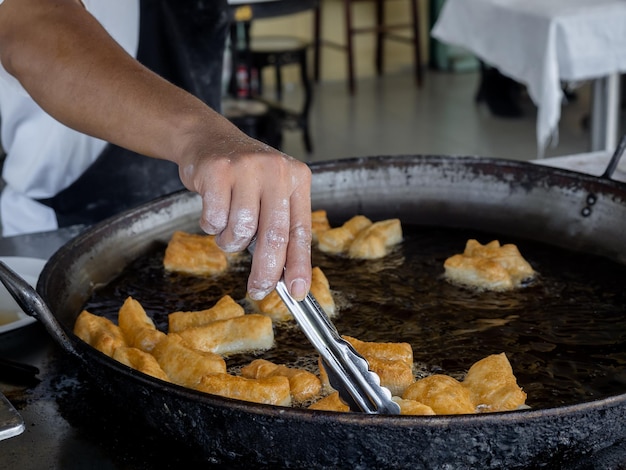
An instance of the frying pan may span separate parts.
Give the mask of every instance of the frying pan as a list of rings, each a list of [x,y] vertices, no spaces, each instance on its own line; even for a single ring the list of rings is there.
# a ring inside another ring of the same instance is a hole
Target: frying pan
[[[156,430],[187,443],[210,462],[224,463],[232,467],[279,468],[484,468],[563,467],[568,462],[610,446],[626,438],[626,394],[580,404],[545,409],[474,415],[413,417],[326,412],[259,405],[204,394],[153,379],[116,362],[80,341],[71,333],[75,319],[94,288],[113,279],[128,263],[150,250],[154,243],[166,243],[174,230],[196,231],[201,205],[199,196],[186,192],[180,192],[151,202],[101,223],[64,245],[46,264],[36,288],[52,313],[38,316],[58,343],[77,358],[98,385],[117,397],[122,407],[135,410]],[[523,162],[469,157],[395,156],[351,159],[313,164],[312,207],[327,209],[330,220],[345,220],[358,212],[374,219],[398,217],[405,223],[449,227],[465,227],[521,237],[626,262],[626,186],[607,177],[600,178]]]

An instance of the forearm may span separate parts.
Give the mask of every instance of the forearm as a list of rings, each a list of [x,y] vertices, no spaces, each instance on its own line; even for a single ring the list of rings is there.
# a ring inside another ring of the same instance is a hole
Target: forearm
[[[232,128],[195,97],[173,86],[141,65],[126,53],[77,0],[6,0],[0,7],[0,59],[8,72],[15,76],[29,93],[49,114],[70,127],[153,157],[175,159],[185,144],[184,137],[198,129],[213,128],[217,136],[225,132],[233,132]]]

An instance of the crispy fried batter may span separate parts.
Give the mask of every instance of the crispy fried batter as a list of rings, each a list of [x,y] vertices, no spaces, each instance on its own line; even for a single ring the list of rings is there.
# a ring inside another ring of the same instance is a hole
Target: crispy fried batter
[[[480,411],[503,411],[514,410],[525,404],[527,395],[518,385],[511,366],[505,353],[488,356],[472,365],[462,384],[469,391],[472,402],[476,404]]]
[[[116,349],[120,347],[126,346],[126,341],[120,328],[107,318],[92,314],[84,309],[76,320],[74,327],[74,333],[84,341],[96,349],[111,357]]]
[[[157,330],[152,319],[148,316],[140,303],[131,297],[128,297],[120,309],[118,315],[118,322],[128,345],[149,353],[154,347],[165,335],[162,331]]]
[[[165,381],[170,381],[170,379],[160,366],[156,359],[150,354],[134,347],[118,347],[114,352],[112,358],[128,366],[141,372]]]
[[[362,215],[357,215],[345,222],[342,226],[330,229],[318,234],[318,248],[324,252],[334,254],[341,254],[346,253],[350,245],[360,231],[371,225],[373,221]]]
[[[289,381],[286,377],[276,376],[260,379],[252,379],[226,374],[213,374],[202,377],[196,389],[203,392],[212,394],[246,401],[281,406],[291,406],[291,399]]]
[[[464,253],[451,256],[444,262],[445,276],[450,282],[482,290],[505,291],[520,287],[524,281],[535,276],[535,272],[530,265],[521,255],[517,247],[512,244],[500,245],[499,241],[495,240],[483,246],[477,240],[471,239],[467,241]]]
[[[466,414],[475,413],[476,409],[470,398],[470,393],[468,389],[452,377],[440,374],[435,374],[422,379],[415,382],[406,389],[402,396],[403,399],[415,400],[430,407],[437,415],[444,414]]]
[[[317,401],[311,405],[310,405],[308,409],[315,410],[333,411],[342,412],[349,412],[350,410],[349,406],[342,401],[339,396],[339,393],[335,391]]]
[[[348,248],[348,257],[355,259],[377,259],[382,258],[387,255],[391,247],[401,242],[403,237],[401,224],[399,219],[389,219],[376,222],[359,232]]]
[[[226,364],[224,360],[220,355],[209,352],[200,351],[187,346],[179,335],[173,333],[167,335],[162,341],[157,344],[152,353],[161,367],[174,383],[191,388],[196,387],[202,377],[206,375],[217,373],[226,373]]]
[[[400,406],[400,414],[405,415],[436,415],[432,408],[419,402],[414,400],[404,399],[397,396],[393,396],[392,399],[395,402]]]
[[[366,342],[347,336],[342,337],[351,344],[357,352],[363,356],[368,362],[371,370],[378,374],[381,381],[381,385],[389,389],[393,395],[401,396],[405,389],[414,382],[413,367],[413,354],[411,345],[407,343],[388,343]]]
[[[201,276],[205,276],[218,274],[226,270],[228,266],[228,256],[217,246],[214,236],[210,235],[191,234],[180,231],[176,231],[172,236],[166,249],[163,264],[166,271],[182,273]]]
[[[318,377],[311,373],[301,369],[288,367],[284,365],[278,365],[263,359],[257,359],[242,368],[241,373],[243,377],[259,379],[274,376],[282,376],[287,377],[289,381],[292,399],[296,403],[302,403],[321,393],[321,383]]]
[[[198,350],[212,352],[218,354],[229,354],[247,351],[270,349],[273,345],[274,339],[272,320],[268,316],[259,314],[246,315],[213,322],[209,324],[180,331],[178,333],[189,346]]]
[[[168,332],[177,332],[188,328],[200,326],[208,324],[214,321],[226,319],[244,315],[244,308],[232,299],[229,295],[225,295],[212,307],[206,310],[194,311],[181,311],[172,313],[168,315]]]

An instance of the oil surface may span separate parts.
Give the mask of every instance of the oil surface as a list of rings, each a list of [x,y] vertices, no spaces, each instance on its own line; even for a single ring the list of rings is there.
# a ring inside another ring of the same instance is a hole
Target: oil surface
[[[333,320],[340,332],[366,341],[409,342],[413,347],[417,377],[440,372],[461,379],[473,363],[491,354],[506,352],[520,385],[528,394],[527,404],[533,408],[544,408],[593,400],[626,392],[626,267],[599,257],[576,253],[543,244],[472,231],[403,226],[404,240],[386,259],[371,261],[358,261],[328,256],[314,249],[313,264],[320,267],[327,276],[338,307],[338,314]],[[160,330],[167,332],[167,314],[179,310],[197,310],[211,307],[227,293],[250,311],[244,300],[250,258],[244,257],[223,275],[207,278],[165,273],[162,266],[164,246],[135,261],[114,281],[94,292],[85,309],[116,321],[119,308],[127,296],[133,296],[142,304]],[[501,243],[515,243],[539,275],[536,281],[523,289],[510,293],[476,292],[451,285],[442,278],[444,259],[462,251],[468,238],[475,238],[483,244],[498,238]],[[317,356],[295,323],[275,325],[276,346],[268,352],[228,357],[226,362],[232,372],[257,357],[316,371]]]

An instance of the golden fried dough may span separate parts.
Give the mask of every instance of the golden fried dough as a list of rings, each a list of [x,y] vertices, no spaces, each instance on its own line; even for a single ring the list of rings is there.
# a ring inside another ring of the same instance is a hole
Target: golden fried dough
[[[435,413],[430,407],[419,402],[414,400],[404,399],[393,395],[392,400],[400,406],[400,414],[405,415],[435,415]]]
[[[274,376],[262,379],[252,379],[226,374],[213,374],[202,377],[196,389],[203,392],[226,397],[252,402],[281,406],[291,406],[291,399],[289,381],[286,377],[278,376]]]
[[[74,327],[74,334],[96,349],[111,357],[116,349],[120,347],[126,346],[126,341],[120,328],[107,318],[92,314],[84,309],[76,320]]]
[[[414,400],[430,407],[437,415],[444,414],[467,414],[476,412],[475,406],[471,400],[469,390],[452,377],[440,374],[435,374],[419,380],[410,385],[405,391],[402,396],[403,399]]]
[[[411,367],[413,366],[413,354],[412,347],[409,343],[403,342],[396,343],[386,342],[366,342],[350,336],[343,335],[342,338],[349,342],[357,352],[367,358],[375,358],[383,360],[398,361],[406,364]]]
[[[171,381],[167,375],[162,369],[156,359],[150,354],[139,349],[131,347],[118,347],[114,352],[112,358],[128,366],[141,372],[165,381]]]
[[[336,311],[335,304],[330,288],[328,280],[322,271],[319,267],[312,268],[312,276],[310,292],[329,317],[333,317]],[[281,299],[275,290],[259,301],[248,298],[248,300],[255,310],[271,317],[273,321],[278,322],[292,320],[293,318],[287,307]]]
[[[318,234],[318,247],[321,251],[332,254],[341,254],[346,253],[350,245],[360,231],[371,225],[373,221],[362,215],[356,215],[344,223],[342,226],[330,229]]]
[[[348,257],[355,259],[378,259],[387,255],[391,247],[402,241],[402,227],[399,219],[389,219],[387,220],[379,221],[372,224],[359,232],[348,248]]]
[[[322,398],[308,407],[308,409],[317,410],[331,411],[344,412],[349,412],[350,410],[349,406],[342,401],[339,396],[339,393],[335,391],[326,396],[327,397]]]
[[[208,309],[197,311],[181,311],[172,313],[168,315],[168,332],[177,332],[188,328],[200,326],[213,322],[213,321],[226,319],[244,315],[244,308],[232,299],[229,295],[225,295],[212,307]]]
[[[327,216],[327,212],[324,210],[317,210],[312,212],[312,238],[315,243],[318,239],[319,234],[328,230],[331,228]]]
[[[445,275],[446,279],[453,283],[475,288],[479,290],[505,291],[520,287],[524,281],[536,275],[529,263],[522,257],[517,247],[512,244],[500,245],[499,241],[495,240],[485,245],[481,245],[478,241],[471,239],[467,241],[464,253],[451,256],[444,263]]]
[[[179,335],[173,333],[167,335],[163,340],[156,345],[152,352],[161,367],[170,378],[172,382],[191,388],[195,388],[203,376],[216,373],[226,373],[226,364],[224,360],[220,355],[209,352],[200,351],[187,346]]]
[[[274,376],[282,376],[287,377],[289,381],[292,399],[296,403],[302,403],[320,394],[321,392],[321,383],[319,378],[310,372],[301,369],[288,367],[284,365],[278,365],[263,359],[257,359],[242,368],[241,373],[243,377],[256,379]]]
[[[514,410],[525,404],[527,395],[518,385],[511,366],[505,353],[488,356],[472,365],[462,384],[469,391],[472,402],[476,404],[480,411],[501,411]]]
[[[413,373],[412,367],[399,361],[386,360],[373,357],[366,357],[370,370],[376,373],[380,379],[380,384],[388,389],[393,395],[400,396],[415,380]]]
[[[413,354],[411,345],[407,343],[387,343],[365,342],[349,336],[342,337],[351,344],[357,352],[363,356],[368,362],[370,369],[378,375],[382,386],[388,388],[393,395],[401,396],[405,389],[414,382],[413,367]]]
[[[118,315],[118,322],[128,345],[142,350],[143,351],[150,352],[154,347],[165,335],[162,331],[157,330],[152,319],[148,316],[140,303],[131,297],[128,297],[120,309]]]
[[[228,266],[228,257],[217,245],[215,241],[215,237],[210,235],[192,234],[180,231],[176,231],[172,236],[166,249],[163,264],[166,271],[202,276],[218,274],[226,270]]]
[[[196,349],[225,355],[239,352],[270,349],[273,345],[274,339],[272,320],[268,316],[259,314],[250,314],[223,320],[219,320],[205,325],[180,331],[178,333],[189,346]]]

